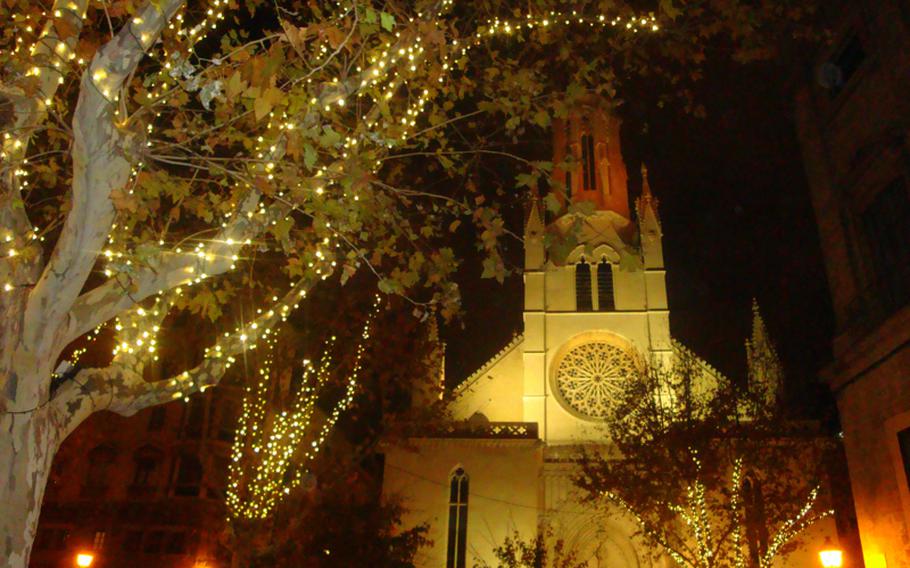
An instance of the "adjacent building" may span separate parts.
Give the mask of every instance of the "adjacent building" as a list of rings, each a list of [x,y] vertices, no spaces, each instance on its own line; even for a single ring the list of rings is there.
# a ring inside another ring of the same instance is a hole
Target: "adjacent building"
[[[797,126],[818,226],[837,325],[833,347],[834,361],[823,373],[837,399],[865,563],[868,568],[905,568],[910,566],[910,138],[910,97],[910,4],[902,0],[849,1],[827,4],[834,42],[817,52],[806,68],[797,97]]]
[[[30,566],[37,568],[72,568],[78,553],[93,555],[93,568],[130,567],[216,568],[231,566],[231,552],[224,546],[227,513],[224,500],[230,453],[241,389],[231,385],[222,385],[190,399],[146,409],[129,418],[109,413],[95,414],[65,441],[55,459],[44,501]]]

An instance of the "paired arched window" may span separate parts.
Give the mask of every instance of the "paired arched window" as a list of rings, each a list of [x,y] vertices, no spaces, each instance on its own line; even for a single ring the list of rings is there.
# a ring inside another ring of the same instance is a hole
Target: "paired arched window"
[[[615,311],[614,289],[612,265],[604,259],[598,264],[597,275],[598,311]]]
[[[466,568],[466,540],[469,479],[463,468],[459,467],[452,474],[450,480],[449,515],[446,568]]]
[[[591,273],[591,266],[582,258],[575,268],[576,302],[576,310],[580,312],[588,312],[593,311]]]
[[[615,311],[615,300],[612,264],[604,258],[597,265],[596,279],[597,311]],[[591,266],[583,257],[575,266],[576,312],[589,312],[594,311]]]

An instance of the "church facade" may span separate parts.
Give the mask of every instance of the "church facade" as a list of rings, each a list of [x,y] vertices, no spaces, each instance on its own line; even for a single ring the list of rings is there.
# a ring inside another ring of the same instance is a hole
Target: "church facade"
[[[633,376],[642,359],[670,364],[681,352],[693,356],[671,336],[658,205],[651,192],[644,169],[642,195],[631,204],[619,136],[620,120],[595,106],[582,115],[554,123],[554,164],[561,164],[569,153],[574,165],[569,171],[554,171],[555,179],[565,179],[565,190],[556,197],[564,204],[586,209],[583,215],[566,214],[546,224],[538,202],[533,202],[525,227],[524,330],[451,393],[450,409],[459,426],[444,434],[411,439],[408,444],[386,448],[383,494],[404,500],[406,527],[428,522],[433,545],[419,553],[418,566],[460,568],[483,562],[496,567],[493,550],[516,532],[530,540],[544,525],[591,567],[632,568],[671,566],[669,560],[654,561],[635,536],[636,524],[629,518],[583,502],[572,482],[581,446],[602,447],[608,444],[610,419],[621,384]],[[817,550],[810,547],[791,556],[787,566],[817,566]],[[702,388],[709,389],[723,377],[709,365],[698,358]],[[571,243],[558,255],[544,241],[564,237]],[[834,535],[833,522],[815,528],[813,539]]]

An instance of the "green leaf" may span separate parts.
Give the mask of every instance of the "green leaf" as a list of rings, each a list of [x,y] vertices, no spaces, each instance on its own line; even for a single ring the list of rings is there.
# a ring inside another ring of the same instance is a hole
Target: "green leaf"
[[[312,169],[315,165],[318,157],[317,153],[315,149],[311,144],[305,143],[304,146],[304,164],[308,169]]]
[[[555,214],[560,212],[562,208],[562,205],[558,198],[552,193],[548,193],[544,199],[544,203],[548,211]]]
[[[265,117],[271,112],[272,108],[272,103],[267,97],[261,96],[256,98],[254,102],[254,112],[256,120],[261,120]]]
[[[392,31],[395,24],[394,16],[385,12],[380,13],[381,20],[381,24],[382,28],[388,31]]]

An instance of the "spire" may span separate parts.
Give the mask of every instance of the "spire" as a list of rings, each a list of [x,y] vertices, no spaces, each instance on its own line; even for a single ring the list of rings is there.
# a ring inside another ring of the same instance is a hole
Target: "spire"
[[[543,267],[545,260],[545,253],[543,236],[545,231],[544,220],[540,205],[540,201],[535,192],[532,197],[524,232],[525,266],[525,270],[536,270]]]
[[[648,170],[646,164],[642,161],[641,168],[642,190],[641,195],[636,201],[635,206],[639,222],[642,227],[642,232],[645,232],[648,225],[660,235],[660,221],[657,211],[659,203],[656,197],[652,195],[648,174]]]
[[[756,299],[752,300],[752,324],[751,337],[746,339],[745,343],[748,371],[749,389],[760,398],[769,409],[773,409],[780,400],[784,373],[778,355],[770,338]]]
[[[540,206],[540,199],[536,194],[531,197],[529,210],[526,220],[524,232],[525,238],[542,235],[545,229],[543,217]]]

